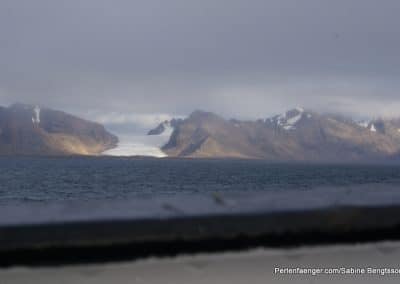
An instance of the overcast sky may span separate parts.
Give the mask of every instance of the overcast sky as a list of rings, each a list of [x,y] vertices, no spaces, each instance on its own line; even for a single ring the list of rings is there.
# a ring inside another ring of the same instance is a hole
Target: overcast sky
[[[142,0],[59,0],[0,0],[0,104],[5,105],[15,102],[35,103],[65,110],[104,122],[112,121],[149,120],[149,114],[163,118],[169,115],[186,115],[196,108],[214,111],[227,117],[246,118],[266,117],[294,106],[364,115],[400,115],[400,1],[396,0],[241,0]]]

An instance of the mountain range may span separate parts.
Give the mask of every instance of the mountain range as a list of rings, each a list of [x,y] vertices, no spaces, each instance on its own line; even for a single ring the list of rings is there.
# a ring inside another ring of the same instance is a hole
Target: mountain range
[[[357,121],[344,116],[333,114],[323,114],[301,108],[295,108],[279,115],[257,120],[246,120],[226,119],[214,113],[203,111],[195,111],[184,119],[175,119],[164,121],[147,133],[151,136],[163,136],[164,144],[161,149],[168,157],[189,158],[233,158],[262,159],[272,161],[305,161],[328,162],[381,161],[400,160],[400,119],[377,119],[366,121]],[[64,112],[38,106],[22,104],[15,104],[8,107],[0,107],[0,155],[101,155],[120,146],[118,138],[107,131],[103,125],[82,119]]]
[[[301,108],[296,108],[279,115],[254,121],[227,120],[211,112],[196,111],[184,120],[175,121],[172,134],[169,141],[162,149],[169,157],[208,158],[236,158],[263,159],[273,161],[317,161],[336,162],[396,160],[400,157],[400,119],[379,119],[368,121],[357,121],[343,116],[332,114],[321,114]],[[162,133],[163,128],[159,125],[156,131],[151,131],[148,133],[153,135]]]
[[[15,104],[9,107],[0,107],[0,155],[96,155],[116,146],[118,142],[118,138],[105,130],[102,125],[73,116],[63,112],[37,106],[22,104]]]

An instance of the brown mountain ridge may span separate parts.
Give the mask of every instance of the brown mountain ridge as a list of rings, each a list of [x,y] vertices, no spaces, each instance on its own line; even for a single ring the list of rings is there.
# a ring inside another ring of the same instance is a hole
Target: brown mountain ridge
[[[283,114],[266,119],[254,121],[227,120],[211,112],[195,111],[187,118],[175,125],[173,133],[168,143],[162,148],[165,153],[172,157],[209,158],[239,158],[262,159],[274,161],[321,161],[334,162],[390,160],[398,159],[400,151],[400,120],[391,119],[387,120],[381,119],[362,124],[342,116],[318,113],[297,108]]]
[[[115,147],[118,142],[118,138],[106,131],[102,125],[73,116],[63,112],[37,106],[22,104],[15,104],[9,107],[0,107],[0,155],[97,155],[108,149]]]

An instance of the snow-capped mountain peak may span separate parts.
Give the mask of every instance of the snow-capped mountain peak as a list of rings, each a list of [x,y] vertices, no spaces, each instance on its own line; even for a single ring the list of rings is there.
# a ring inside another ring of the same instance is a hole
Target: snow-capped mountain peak
[[[271,118],[267,119],[267,122],[273,123],[275,125],[286,130],[294,130],[296,129],[296,125],[304,118],[308,118],[308,119],[312,118],[312,114],[311,113],[307,113],[304,109],[300,107],[297,107],[284,113],[279,115],[277,115]]]

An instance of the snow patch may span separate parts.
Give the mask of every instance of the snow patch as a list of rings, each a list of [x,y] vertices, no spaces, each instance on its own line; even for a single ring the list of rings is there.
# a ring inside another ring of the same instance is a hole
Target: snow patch
[[[370,131],[373,132],[377,132],[377,130],[375,124],[370,121],[366,120],[361,120],[363,121],[358,121],[356,122],[360,127],[365,128]]]
[[[367,128],[368,128],[368,127],[370,123],[369,121],[358,121],[357,123],[360,127]]]
[[[37,106],[33,109],[33,113],[32,122],[34,124],[39,124],[40,122],[40,118],[41,108],[40,110],[39,106]]]
[[[377,131],[375,125],[373,124],[371,124],[370,129],[371,132],[376,132]]]
[[[282,127],[286,130],[291,130],[295,129],[295,127],[291,125],[286,125]]]
[[[292,125],[296,124],[302,117],[302,113],[299,114],[287,120],[287,124]]]

